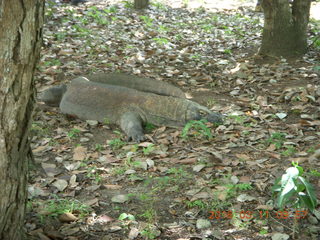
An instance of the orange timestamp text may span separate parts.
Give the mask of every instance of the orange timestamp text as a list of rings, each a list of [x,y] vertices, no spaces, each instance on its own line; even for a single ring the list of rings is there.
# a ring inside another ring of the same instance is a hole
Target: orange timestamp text
[[[210,214],[209,219],[214,220],[227,219],[231,219],[235,217],[239,217],[241,219],[267,219],[272,216],[273,218],[280,219],[302,219],[306,218],[308,214],[308,210],[303,210],[287,211],[283,210],[279,211],[259,210],[249,211],[251,210],[242,210],[238,211],[228,210],[226,211],[209,211]]]

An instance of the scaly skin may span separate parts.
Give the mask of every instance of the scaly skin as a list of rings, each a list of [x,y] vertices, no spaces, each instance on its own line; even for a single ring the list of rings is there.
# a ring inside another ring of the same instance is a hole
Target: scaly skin
[[[207,119],[209,122],[222,123],[222,116],[218,113],[214,113],[205,107],[184,98],[184,93],[179,89],[167,83],[146,79],[136,78],[133,82],[131,76],[118,74],[103,74],[77,78],[71,81],[66,90],[65,85],[57,86],[47,90],[42,96],[42,100],[53,105],[60,102],[60,108],[63,113],[75,116],[84,120],[96,120],[100,122],[108,122],[120,125],[121,129],[127,134],[129,140],[133,140],[138,142],[144,139],[143,129],[142,126],[147,122],[159,126],[163,125],[173,127],[177,127],[184,126],[188,121],[193,120]]]
[[[121,73],[100,73],[92,75],[84,76],[84,77],[91,81],[103,83],[113,85],[121,86],[138,90],[144,92],[148,92],[166,96],[172,96],[181,98],[185,98],[184,92],[180,89],[168,83],[147,78],[142,78],[134,75],[130,75]]]

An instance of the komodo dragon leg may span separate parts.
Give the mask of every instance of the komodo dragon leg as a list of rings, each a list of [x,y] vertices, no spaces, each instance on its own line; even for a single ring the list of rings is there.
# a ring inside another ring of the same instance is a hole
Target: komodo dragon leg
[[[132,140],[138,142],[143,141],[145,138],[143,131],[143,126],[142,128],[143,121],[138,113],[134,112],[125,112],[121,117],[120,121],[120,125],[121,129],[125,132],[128,137],[128,141]]]

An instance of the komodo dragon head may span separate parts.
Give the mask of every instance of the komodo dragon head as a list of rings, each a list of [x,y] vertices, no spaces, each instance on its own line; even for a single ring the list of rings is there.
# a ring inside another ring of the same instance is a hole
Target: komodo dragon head
[[[194,102],[192,102],[191,106],[189,106],[186,112],[186,117],[185,115],[186,122],[193,120],[199,120],[204,119],[208,121],[209,122],[219,124],[223,123],[223,116],[219,113],[213,112],[207,108],[198,104]]]

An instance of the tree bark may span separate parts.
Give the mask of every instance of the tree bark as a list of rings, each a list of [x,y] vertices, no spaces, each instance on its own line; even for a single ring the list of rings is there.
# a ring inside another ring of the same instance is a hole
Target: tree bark
[[[42,39],[42,27],[44,15],[44,0],[0,0],[0,225],[0,239],[6,239],[15,240],[24,239],[23,228],[25,213],[25,207],[27,196],[27,168],[31,153],[28,138],[28,129],[30,124],[34,101],[34,88],[33,75],[39,56]]]
[[[149,1],[150,0],[134,0],[134,8],[137,9],[143,9],[148,7]]]
[[[288,0],[262,0],[262,6],[264,13],[264,26],[262,40],[262,44],[259,53],[263,55],[279,57],[281,56],[286,57],[299,57],[307,51],[307,27],[309,19],[310,4],[311,0],[294,0],[291,7]]]

